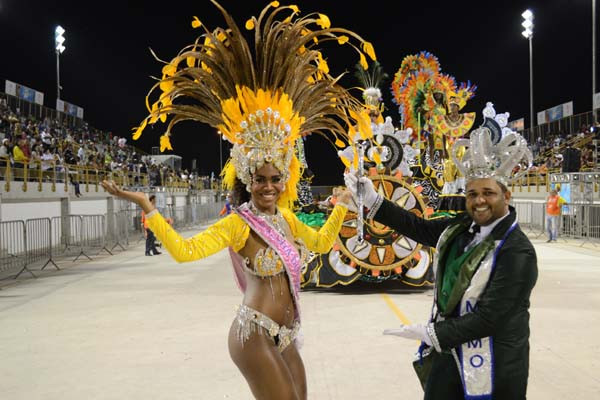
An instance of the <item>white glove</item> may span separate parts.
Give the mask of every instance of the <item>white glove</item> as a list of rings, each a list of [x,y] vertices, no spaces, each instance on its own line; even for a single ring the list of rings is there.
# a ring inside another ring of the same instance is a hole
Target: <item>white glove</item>
[[[360,180],[363,190],[363,200],[364,206],[370,209],[374,206],[376,202],[379,195],[375,190],[373,183],[369,178],[365,177],[361,177]],[[357,183],[358,179],[356,175],[352,173],[345,173],[344,176],[344,181],[346,186],[352,194],[354,200],[356,203],[358,198],[357,191]]]
[[[429,346],[432,346],[432,341],[427,332],[426,326],[419,324],[412,325],[403,325],[398,329],[387,329],[383,331],[383,335],[391,335],[403,337],[409,339],[413,339],[421,341],[425,343]]]

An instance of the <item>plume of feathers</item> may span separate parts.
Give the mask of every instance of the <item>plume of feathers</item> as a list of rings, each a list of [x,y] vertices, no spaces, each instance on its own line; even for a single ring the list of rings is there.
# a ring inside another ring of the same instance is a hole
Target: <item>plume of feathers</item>
[[[246,21],[245,29],[253,32],[253,44],[249,43],[233,18],[216,0],[210,0],[224,18],[225,26],[209,29],[195,16],[191,27],[203,29],[203,33],[191,44],[185,47],[170,61],[163,61],[162,75],[145,99],[149,114],[135,130],[134,139],[138,139],[146,126],[160,122],[167,124],[160,146],[170,148],[169,139],[173,126],[182,121],[191,120],[207,124],[217,129],[231,142],[239,141],[235,129],[221,129],[229,126],[222,106],[233,98],[240,110],[227,109],[229,113],[243,115],[248,105],[240,97],[240,93],[253,92],[260,100],[265,92],[275,99],[290,99],[294,113],[300,122],[292,134],[295,139],[310,132],[325,135],[333,143],[349,142],[346,127],[354,122],[350,112],[359,113],[363,104],[339,84],[340,76],[334,77],[329,74],[329,66],[319,47],[322,43],[335,41],[340,45],[353,48],[359,56],[361,64],[368,68],[365,55],[376,61],[373,46],[351,30],[333,27],[326,15],[314,13],[301,17],[296,5],[280,6],[278,1],[272,1],[256,16]],[[287,192],[287,202],[295,200],[295,187],[292,192]],[[298,160],[293,160],[291,168],[299,168]],[[300,173],[294,170],[292,176],[298,181]],[[229,181],[233,175],[230,171],[224,171]]]

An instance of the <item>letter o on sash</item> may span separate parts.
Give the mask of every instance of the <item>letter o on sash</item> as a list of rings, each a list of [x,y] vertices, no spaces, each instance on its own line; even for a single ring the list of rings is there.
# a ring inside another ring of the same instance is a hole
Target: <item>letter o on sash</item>
[[[484,358],[482,356],[478,355],[474,355],[469,359],[470,363],[474,368],[478,368],[482,366],[484,362]]]

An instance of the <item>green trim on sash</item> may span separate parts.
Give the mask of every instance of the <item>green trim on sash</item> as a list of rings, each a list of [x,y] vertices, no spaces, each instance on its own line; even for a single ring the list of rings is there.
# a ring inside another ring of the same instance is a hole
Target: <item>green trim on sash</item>
[[[477,270],[481,262],[489,252],[494,250],[495,242],[493,235],[490,234],[480,243],[466,253],[467,257],[463,261],[453,286],[451,289],[448,299],[445,305],[445,310],[440,310],[442,315],[447,316],[451,315],[456,306],[460,303],[460,301],[466,290],[470,285],[471,279]]]
[[[438,299],[439,308],[441,312],[445,312],[447,308],[447,304],[454,287],[463,263],[475,249],[477,246],[470,249],[468,251],[457,257],[459,251],[458,246],[458,240],[453,240],[446,258],[444,272],[442,280],[440,297]]]

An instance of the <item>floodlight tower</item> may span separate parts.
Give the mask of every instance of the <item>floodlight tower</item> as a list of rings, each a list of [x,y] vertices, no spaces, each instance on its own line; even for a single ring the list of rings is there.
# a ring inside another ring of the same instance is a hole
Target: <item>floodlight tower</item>
[[[60,85],[59,62],[59,57],[63,52],[66,48],[64,45],[65,39],[64,35],[65,31],[60,25],[55,28],[55,41],[56,61],[57,83],[57,99],[60,99],[60,91],[61,87]]]
[[[522,13],[523,21],[521,25],[525,28],[522,34],[529,42],[529,50],[530,72],[530,135],[533,134],[534,120],[534,110],[533,101],[534,97],[533,90],[533,62],[532,47],[533,29],[534,25],[533,22],[534,16],[531,10],[527,9],[526,11]]]

